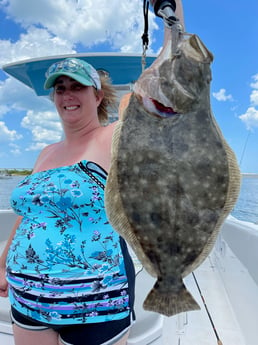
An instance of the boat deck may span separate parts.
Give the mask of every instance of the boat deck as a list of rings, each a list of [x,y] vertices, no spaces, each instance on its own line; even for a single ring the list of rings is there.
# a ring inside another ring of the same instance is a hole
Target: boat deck
[[[164,344],[169,345],[175,344],[186,345],[211,345],[219,344],[218,339],[224,345],[231,345],[235,344],[242,345],[247,345],[245,341],[241,330],[233,310],[224,285],[221,279],[220,274],[214,263],[211,254],[205,261],[194,273],[197,283],[197,285],[193,275],[191,274],[185,278],[185,283],[187,287],[201,307],[201,311],[193,311],[175,316],[176,322],[174,320],[174,331],[170,332],[173,323],[169,318],[165,319],[164,338]],[[172,342],[171,337],[173,333],[175,335]],[[199,288],[201,290],[202,298],[200,294]]]

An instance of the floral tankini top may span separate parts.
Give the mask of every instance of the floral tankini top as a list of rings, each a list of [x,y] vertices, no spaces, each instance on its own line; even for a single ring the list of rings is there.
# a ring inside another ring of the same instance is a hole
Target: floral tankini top
[[[102,322],[122,319],[128,316],[132,308],[134,296],[134,268],[124,240],[116,233],[109,223],[106,214],[104,204],[104,187],[106,179],[106,172],[95,163],[84,161],[77,164],[35,173],[22,180],[13,192],[11,202],[13,208],[17,214],[24,216],[10,247],[7,259],[7,279],[10,285],[9,294],[11,304],[18,311],[26,316],[45,323],[58,325]]]

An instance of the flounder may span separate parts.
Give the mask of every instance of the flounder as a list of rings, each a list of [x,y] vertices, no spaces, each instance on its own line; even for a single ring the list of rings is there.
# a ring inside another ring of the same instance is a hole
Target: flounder
[[[225,140],[213,116],[210,105],[210,89],[211,75],[210,64],[214,58],[197,35],[182,36],[178,44],[176,54],[172,53],[172,30],[166,27],[166,40],[162,51],[150,68],[145,70],[136,83],[128,104],[116,126],[112,144],[112,160],[105,193],[107,214],[112,225],[127,241],[148,272],[158,278],[144,302],[144,308],[169,316],[185,311],[199,309],[198,305],[186,288],[182,278],[199,266],[212,249],[222,223],[233,207],[238,197],[240,181],[240,174],[235,156]]]

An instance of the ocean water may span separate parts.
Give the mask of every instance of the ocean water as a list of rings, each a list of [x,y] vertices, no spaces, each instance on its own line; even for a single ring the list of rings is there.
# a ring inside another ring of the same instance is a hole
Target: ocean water
[[[238,200],[234,208],[231,213],[234,217],[240,220],[247,221],[253,223],[258,224],[258,176],[255,177],[251,176],[242,176],[241,188]],[[11,209],[9,201],[12,190],[17,184],[21,180],[25,177],[22,176],[13,176],[9,178],[0,178],[0,209]]]
[[[237,203],[236,203],[234,208],[231,213],[234,217],[240,220],[247,221],[253,223],[258,224],[258,176],[253,177],[251,176],[243,176],[241,182],[241,187],[240,192]]]
[[[20,181],[25,177],[23,176],[12,176],[10,177],[8,176],[4,178],[1,175],[0,177],[0,210],[2,210],[11,209],[10,202],[9,202],[12,191],[18,183]]]

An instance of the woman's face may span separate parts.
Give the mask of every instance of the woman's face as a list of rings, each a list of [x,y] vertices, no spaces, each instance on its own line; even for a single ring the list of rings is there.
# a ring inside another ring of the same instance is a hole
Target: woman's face
[[[54,88],[54,102],[56,106],[58,112],[63,122],[69,121],[69,123],[75,121],[84,119],[88,119],[93,116],[97,118],[97,108],[101,101],[103,96],[101,91],[96,93],[95,89],[91,86],[86,86],[81,84],[75,80],[69,77],[65,76],[60,76],[56,81]]]

